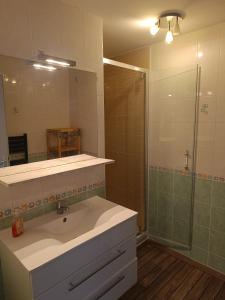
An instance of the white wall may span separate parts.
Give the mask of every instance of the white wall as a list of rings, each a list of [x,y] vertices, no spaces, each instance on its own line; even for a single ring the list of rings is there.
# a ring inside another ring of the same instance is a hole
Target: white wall
[[[155,44],[151,47],[151,71],[154,73],[175,74],[180,72],[185,69],[190,70],[194,68],[199,64],[202,70],[201,79],[200,105],[199,122],[198,145],[198,149],[197,172],[218,176],[225,177],[225,164],[224,160],[225,146],[224,131],[225,133],[225,87],[224,83],[225,71],[225,22],[205,29],[187,34],[183,34],[175,39],[171,45],[168,45],[163,42]],[[158,128],[165,121],[165,117],[170,118],[170,109],[167,102],[162,105],[158,111]],[[163,142],[156,146],[155,140],[159,140],[160,134],[162,135],[162,131],[154,135],[153,131],[151,143],[151,151],[156,153],[158,149],[152,149],[155,147],[163,148]],[[183,102],[183,109],[179,111],[181,120],[185,121],[190,113],[188,107]],[[153,108],[151,114],[156,117],[157,110]],[[156,124],[151,124],[151,128],[156,128]],[[177,152],[174,157],[178,157],[181,153]],[[185,139],[188,135],[184,132],[183,138]],[[151,163],[155,164],[153,157]],[[163,133],[169,137],[169,133]],[[182,138],[178,141],[182,144]],[[173,151],[179,151],[179,147],[178,149]],[[171,159],[168,156],[167,160]]]

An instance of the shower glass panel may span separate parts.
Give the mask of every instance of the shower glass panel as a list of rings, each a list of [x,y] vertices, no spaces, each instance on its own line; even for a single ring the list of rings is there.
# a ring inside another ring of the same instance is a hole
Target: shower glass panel
[[[144,73],[126,68],[105,64],[104,68],[105,88],[105,152],[107,158],[115,159],[115,163],[106,167],[106,193],[107,199],[134,210],[138,212],[138,227],[139,233],[145,231],[145,112],[145,99],[146,77]]]
[[[192,232],[193,203],[194,189],[194,178],[196,155],[197,117],[198,115],[198,99],[197,95],[198,69],[194,68],[185,71],[181,73],[161,72],[152,72],[150,82],[150,109],[149,126],[150,130],[149,145],[148,151],[150,164],[149,173],[149,194],[148,225],[151,238],[171,246],[175,246],[187,249],[191,248]]]

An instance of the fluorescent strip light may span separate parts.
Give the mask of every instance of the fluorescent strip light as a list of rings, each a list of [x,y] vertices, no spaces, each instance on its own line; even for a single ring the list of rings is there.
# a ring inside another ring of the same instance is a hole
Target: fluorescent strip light
[[[33,63],[33,67],[37,69],[42,69],[50,71],[52,71],[56,70],[56,68],[52,66],[46,66],[41,64],[35,63],[34,65]]]
[[[70,64],[66,62],[60,61],[53,59],[49,59],[51,58],[47,59],[46,58],[46,62],[51,63],[49,64],[54,64],[64,67],[69,67],[70,65]]]

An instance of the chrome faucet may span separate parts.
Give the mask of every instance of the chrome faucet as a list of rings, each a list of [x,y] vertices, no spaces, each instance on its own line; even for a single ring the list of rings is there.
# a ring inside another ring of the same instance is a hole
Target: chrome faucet
[[[62,215],[64,212],[68,212],[69,211],[69,207],[67,206],[61,206],[61,201],[59,200],[57,204],[57,214]]]

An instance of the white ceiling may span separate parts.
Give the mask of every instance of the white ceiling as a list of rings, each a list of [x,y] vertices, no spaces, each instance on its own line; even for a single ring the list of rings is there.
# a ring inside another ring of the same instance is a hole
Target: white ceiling
[[[104,22],[104,55],[107,57],[112,57],[133,49],[148,45],[164,37],[163,33],[156,37],[151,37],[148,28],[140,25],[140,21],[143,20],[159,16],[163,11],[172,10],[180,10],[185,12],[186,16],[181,25],[182,32],[189,32],[195,30],[221,22],[225,20],[225,0],[67,0],[67,1],[84,8],[95,14],[103,18]]]

